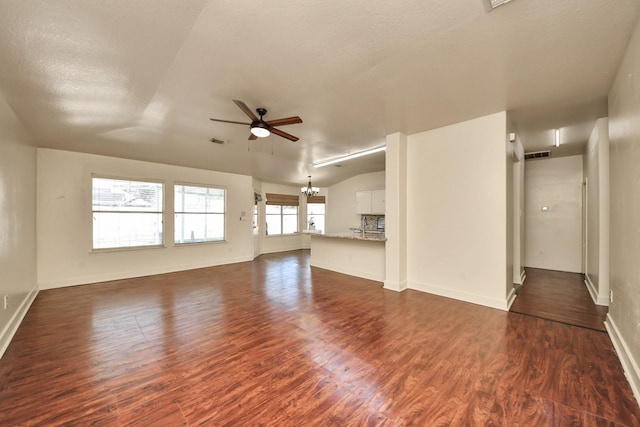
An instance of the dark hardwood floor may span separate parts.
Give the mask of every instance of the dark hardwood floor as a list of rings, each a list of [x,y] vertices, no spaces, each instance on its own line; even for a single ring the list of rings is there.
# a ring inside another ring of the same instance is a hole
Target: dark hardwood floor
[[[382,284],[310,267],[308,250],[261,256],[252,262],[40,292],[0,363],[0,425],[207,426],[230,425],[322,426],[326,425],[443,426],[455,425],[558,426],[640,425],[640,412],[607,334],[515,313],[501,311],[410,290],[400,293],[382,289]]]
[[[512,305],[510,311],[555,321],[605,332],[604,322],[608,311],[608,307],[595,305],[586,287],[582,274],[564,272],[526,267],[526,283],[519,289],[518,296]]]

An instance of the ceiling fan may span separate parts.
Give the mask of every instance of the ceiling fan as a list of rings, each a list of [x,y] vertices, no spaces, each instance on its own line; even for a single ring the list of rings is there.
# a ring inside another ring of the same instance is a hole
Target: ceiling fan
[[[250,130],[251,134],[248,139],[253,141],[259,137],[267,137],[272,133],[295,142],[299,140],[299,138],[276,128],[275,126],[281,126],[302,123],[302,119],[297,116],[266,121],[262,117],[267,114],[267,110],[264,108],[257,108],[256,111],[260,117],[258,118],[244,102],[239,100],[232,100],[251,120],[251,123],[247,123],[235,121],[226,120],[211,118],[212,121],[246,125],[250,126]]]

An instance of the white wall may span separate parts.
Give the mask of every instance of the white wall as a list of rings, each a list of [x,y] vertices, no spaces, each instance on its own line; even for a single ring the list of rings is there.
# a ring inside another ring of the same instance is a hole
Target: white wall
[[[506,113],[502,112],[438,129],[408,136],[407,163],[407,269],[409,287],[420,290],[506,310],[508,306],[507,288],[512,288],[512,271],[506,271],[505,266],[508,262],[507,247],[507,211],[513,208],[508,204],[507,179],[506,143]]]
[[[583,171],[585,179],[587,192],[586,215],[586,240],[586,265],[583,266],[589,291],[595,303],[608,306],[609,294],[609,154],[608,121],[606,117],[597,120],[589,139],[583,158]]]
[[[328,192],[330,196],[327,207],[327,216],[326,220],[327,232],[341,232],[346,231],[351,227],[360,227],[360,223],[361,215],[356,214],[355,201],[355,193],[358,191],[380,189],[385,189],[385,171],[380,171],[356,176],[329,187]]]
[[[253,256],[251,216],[253,201],[252,177],[246,176],[102,156],[38,148],[37,206],[37,224],[38,282],[41,289],[51,288],[153,274],[251,260]],[[129,179],[157,179],[165,182],[165,223],[164,234],[166,247],[162,248],[92,253],[91,180],[92,173]],[[224,186],[227,190],[226,242],[188,246],[173,246],[172,216],[173,198],[172,185],[176,181]],[[247,212],[247,221],[240,221],[241,211]]]
[[[525,266],[529,267],[571,272],[582,272],[582,155],[573,156],[527,161],[525,175],[525,195],[526,199],[525,222],[526,231]],[[547,212],[542,211],[543,206],[549,207]]]
[[[0,356],[3,354],[25,313],[37,292],[36,273],[36,149],[8,105],[0,96]],[[4,309],[1,298],[8,295],[8,307]]]
[[[613,300],[610,304],[607,322],[608,329],[635,393],[636,398],[640,401],[640,282],[640,187],[640,149],[640,23],[637,24],[609,95],[610,182],[610,288],[613,292]]]

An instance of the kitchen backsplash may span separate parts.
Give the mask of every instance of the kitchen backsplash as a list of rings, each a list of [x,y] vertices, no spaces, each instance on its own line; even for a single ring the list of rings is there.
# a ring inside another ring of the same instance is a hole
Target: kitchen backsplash
[[[385,226],[384,221],[385,215],[361,215],[361,221],[360,228],[364,230],[384,231]]]

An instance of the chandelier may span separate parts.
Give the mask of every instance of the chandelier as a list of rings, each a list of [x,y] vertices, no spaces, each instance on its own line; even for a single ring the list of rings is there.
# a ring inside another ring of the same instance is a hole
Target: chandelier
[[[303,187],[301,188],[301,192],[304,196],[309,197],[315,196],[319,192],[319,188],[317,187],[313,187],[311,183],[311,176],[308,176],[309,179],[308,186]]]

